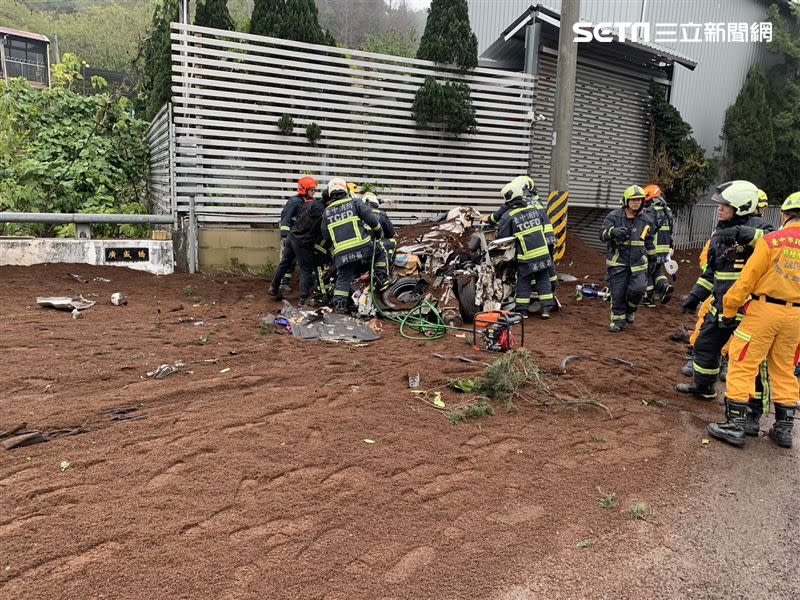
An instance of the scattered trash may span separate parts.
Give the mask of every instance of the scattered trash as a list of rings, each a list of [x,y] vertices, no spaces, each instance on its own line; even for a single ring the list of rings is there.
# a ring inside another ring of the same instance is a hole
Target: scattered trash
[[[472,364],[477,364],[485,366],[490,366],[490,363],[482,361],[480,361],[472,359],[462,356],[454,356],[455,359],[465,363]]]
[[[222,373],[226,373],[230,371],[232,369],[230,368],[224,368],[218,372]]]
[[[169,312],[179,312],[184,310],[184,306],[185,305],[181,304],[176,307],[169,309]]]
[[[702,438],[701,440],[701,444],[704,446],[706,446],[710,444],[710,440],[707,438]]]
[[[369,439],[363,439],[363,441],[367,444],[374,444],[376,443],[375,440]]]
[[[0,444],[5,450],[12,450],[12,449],[40,443],[48,441],[48,438],[39,431],[33,431],[19,434],[8,438],[1,441]]]
[[[111,280],[106,278],[100,277],[94,277],[92,281],[95,282],[107,283],[111,283]]]
[[[202,321],[195,321],[197,322],[193,322],[193,326],[198,327],[202,327],[204,326],[204,322]]]
[[[181,361],[176,361],[173,365],[163,364],[153,371],[147,373],[147,377],[154,379],[162,379],[181,370],[185,367],[185,363]]]
[[[446,358],[444,355],[436,353],[434,353],[433,352],[432,357],[444,360],[446,360]]]
[[[76,281],[80,283],[88,283],[88,280],[81,276],[77,274],[67,273],[67,275],[68,275]]]
[[[146,418],[147,414],[133,414],[138,410],[138,406],[126,406],[104,413],[111,421],[126,421],[141,420]]]
[[[82,313],[76,308],[74,309],[73,309],[71,314],[72,316],[73,321],[82,317]]]
[[[205,359],[192,361],[188,364],[215,364],[217,363],[219,359],[214,358],[212,359]]]
[[[377,334],[381,333],[383,330],[383,326],[381,322],[377,319],[372,319],[372,320],[368,322],[369,327]]]
[[[72,464],[68,461],[65,460],[60,463],[59,467],[61,472],[63,472],[67,470],[71,465]]]
[[[111,297],[111,301],[113,305],[118,306],[126,305],[128,302],[128,297],[120,292],[114,292]]]
[[[349,343],[370,342],[380,339],[378,334],[367,324],[350,316],[341,314],[334,314],[329,308],[325,307],[312,311],[300,310],[284,300],[283,317],[276,317],[273,324],[278,326],[286,322],[286,330],[290,332],[296,337],[303,340],[318,340]]]
[[[588,539],[577,543],[576,546],[578,548],[587,548],[591,547],[595,544],[594,540]]]
[[[573,360],[584,359],[607,359],[618,363],[628,368],[634,368],[635,364],[616,357],[592,354],[588,354],[586,355],[571,355],[564,358],[561,363],[561,368],[564,373],[568,372],[566,368],[568,363]]]
[[[560,272],[557,274],[558,280],[567,283],[573,283],[579,280],[578,279],[578,278],[572,275],[567,273],[562,273]]]
[[[419,388],[421,380],[419,375],[421,374],[417,373],[413,375],[409,374],[408,377],[408,385],[410,389],[415,389]]]
[[[95,301],[88,300],[81,295],[76,298],[68,297],[37,297],[36,301],[39,306],[54,308],[58,310],[67,310],[72,311],[73,309],[84,310],[95,305]]]

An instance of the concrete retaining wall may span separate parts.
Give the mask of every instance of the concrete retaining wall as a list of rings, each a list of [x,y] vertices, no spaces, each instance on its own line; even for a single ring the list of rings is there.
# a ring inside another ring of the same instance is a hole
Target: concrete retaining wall
[[[159,275],[174,273],[173,241],[123,239],[119,240],[48,238],[19,238],[7,237],[0,239],[0,265],[12,265],[27,266],[44,263],[78,263],[83,264],[126,267]]]
[[[261,229],[245,228],[240,229],[232,228],[200,228],[199,233],[199,243],[198,260],[200,269],[205,272],[213,272],[223,268],[231,266],[233,260],[257,273],[268,263],[278,265],[280,249],[280,235],[275,227]]]

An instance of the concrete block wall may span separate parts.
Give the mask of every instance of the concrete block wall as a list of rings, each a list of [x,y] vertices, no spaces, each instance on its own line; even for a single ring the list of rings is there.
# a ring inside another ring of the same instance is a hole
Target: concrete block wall
[[[280,235],[277,227],[263,228],[214,228],[204,227],[199,230],[198,257],[199,267],[201,271],[210,273],[230,266],[233,259],[255,272],[260,271],[268,263],[278,265],[280,250]]]

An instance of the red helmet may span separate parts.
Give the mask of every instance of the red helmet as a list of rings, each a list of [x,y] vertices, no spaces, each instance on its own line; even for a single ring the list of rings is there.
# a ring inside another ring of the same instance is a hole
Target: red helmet
[[[663,198],[664,194],[659,186],[655,184],[650,184],[644,188],[645,194],[645,203],[649,203],[655,198]]]
[[[302,177],[298,182],[297,193],[302,196],[306,196],[309,189],[318,187],[318,181],[311,177]]]

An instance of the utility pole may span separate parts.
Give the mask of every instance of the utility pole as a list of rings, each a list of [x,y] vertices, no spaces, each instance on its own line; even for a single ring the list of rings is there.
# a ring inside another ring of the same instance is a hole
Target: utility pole
[[[555,105],[551,157],[548,204],[548,211],[553,225],[556,238],[556,248],[554,257],[557,261],[564,256],[565,246],[569,182],[569,173],[576,76],[578,46],[574,40],[573,26],[579,20],[580,0],[563,0],[561,6],[555,98]]]

